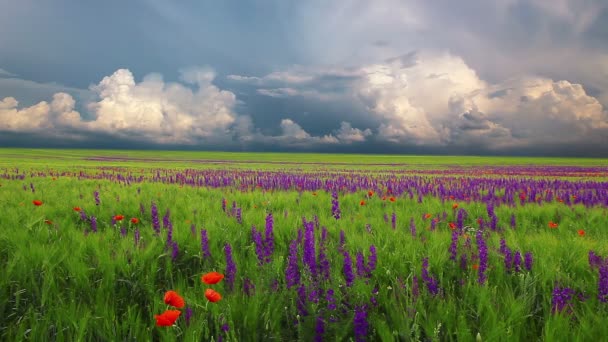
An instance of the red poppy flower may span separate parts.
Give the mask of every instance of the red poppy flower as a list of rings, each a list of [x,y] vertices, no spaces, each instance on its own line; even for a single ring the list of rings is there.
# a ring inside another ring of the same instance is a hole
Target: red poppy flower
[[[139,219],[137,218],[131,218],[130,222],[133,224],[137,224],[139,223]]]
[[[74,207],[73,210],[77,212],[80,212],[82,209],[81,208],[77,206],[78,207]]]
[[[385,196],[383,196],[382,199],[384,201],[388,198]]]
[[[433,216],[429,213],[428,213],[424,215],[424,219],[428,219],[432,217]]]
[[[43,205],[43,202],[40,200],[33,200],[32,202],[35,206],[39,206]]]
[[[553,221],[549,221],[549,225],[548,223],[549,228],[550,228],[554,229],[558,227],[558,223],[554,223]]]
[[[374,192],[370,190],[369,192],[368,190],[368,197],[372,197],[374,194]]]
[[[181,312],[178,310],[166,310],[163,314],[154,316],[156,320],[156,325],[160,327],[165,326],[172,326],[178,318],[180,316]]]
[[[585,236],[585,231],[581,229],[582,230],[578,230],[578,235],[581,236]]]
[[[452,230],[456,229],[456,224],[452,222],[450,222],[449,225],[450,229],[452,229]]]
[[[453,203],[452,208],[455,209],[459,207],[458,203]]]
[[[473,264],[472,267],[473,270],[478,270],[479,266],[478,264]]]
[[[222,298],[222,296],[217,292],[211,289],[207,289],[205,292],[205,296],[209,301],[214,303],[220,301]]]
[[[124,215],[116,215],[113,217],[115,221],[122,221],[124,219]]]
[[[183,308],[185,305],[184,299],[178,294],[174,291],[170,290],[165,293],[164,298],[164,302],[169,305],[173,306],[177,308]]]
[[[395,202],[396,201],[395,197],[390,197],[389,199],[391,202]]]
[[[53,224],[52,220],[47,219],[43,221],[45,222],[44,223],[48,225],[52,225]]]
[[[220,273],[216,272],[210,272],[205,274],[201,277],[201,281],[205,283],[210,285],[212,284],[216,284],[221,281],[224,277],[224,275]]]
[[[360,203],[361,206],[364,206],[366,204],[364,200],[361,200]]]

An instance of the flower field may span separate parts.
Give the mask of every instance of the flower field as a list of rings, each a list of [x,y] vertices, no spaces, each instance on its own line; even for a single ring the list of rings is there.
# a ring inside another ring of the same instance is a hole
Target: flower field
[[[408,341],[601,340],[608,335],[608,162],[603,160],[448,157],[416,157],[232,154],[182,152],[40,151],[0,150],[0,263],[0,340],[59,340],[310,341]]]

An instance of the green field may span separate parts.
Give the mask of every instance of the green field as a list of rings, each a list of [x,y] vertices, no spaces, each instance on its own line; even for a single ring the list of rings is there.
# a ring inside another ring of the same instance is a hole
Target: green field
[[[337,341],[359,340],[378,341],[514,341],[599,341],[608,336],[608,303],[602,300],[603,282],[608,282],[608,159],[345,155],[315,154],[0,149],[0,260],[3,272],[0,282],[0,340],[65,341],[95,340],[272,341],[312,340]],[[174,326],[158,328],[154,317],[169,308],[162,298],[169,289],[183,295],[186,305]],[[273,213],[272,252],[260,263],[251,226],[264,236],[268,214]],[[230,244],[236,269],[232,286],[226,278],[214,286],[201,283],[200,276],[213,270],[228,275],[225,245]],[[532,268],[507,266],[501,239],[513,254],[533,254]],[[298,284],[289,286],[290,244],[295,240]],[[329,273],[307,268],[311,245],[316,263],[326,257]],[[487,244],[487,279],[480,284],[481,246]],[[223,300],[212,304],[203,295],[208,287],[220,292]],[[337,192],[341,214],[338,220],[332,215],[332,188]],[[151,207],[157,206],[161,233],[155,233]],[[346,253],[350,256],[355,280],[349,284]],[[210,256],[205,256],[200,231],[206,231]],[[590,266],[589,251],[601,256],[600,265]],[[450,260],[452,238],[456,237],[456,261]],[[377,265],[370,265],[372,244],[377,252]],[[421,266],[426,257],[429,262],[427,281]],[[554,294],[561,288],[572,289],[561,297]],[[125,215],[123,220],[112,224],[114,215]],[[232,208],[233,201],[241,213],[241,220]],[[565,303],[555,310],[556,297]],[[303,219],[314,223],[307,231]],[[437,282],[437,293],[432,293],[432,281]],[[487,206],[495,201],[493,216]],[[166,212],[171,227],[162,222]],[[92,216],[98,224],[95,232],[92,227]],[[457,220],[461,208],[467,216]],[[357,266],[357,253],[365,262]],[[193,313],[186,319],[186,308]]]

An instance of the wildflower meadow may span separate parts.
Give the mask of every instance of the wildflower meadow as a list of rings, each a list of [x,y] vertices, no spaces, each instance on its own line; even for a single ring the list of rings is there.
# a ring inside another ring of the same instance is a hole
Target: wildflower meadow
[[[1,149],[0,154],[0,340],[67,341],[155,340],[177,341],[600,341],[608,334],[608,161],[599,159],[573,159],[275,154]]]

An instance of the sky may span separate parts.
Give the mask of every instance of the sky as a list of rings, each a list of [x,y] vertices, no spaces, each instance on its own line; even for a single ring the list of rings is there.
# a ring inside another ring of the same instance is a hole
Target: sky
[[[0,146],[79,148],[170,149],[194,150],[430,154],[585,156],[608,157],[608,0],[331,0],[232,0],[214,1],[110,0],[94,2],[75,0],[0,0]]]

